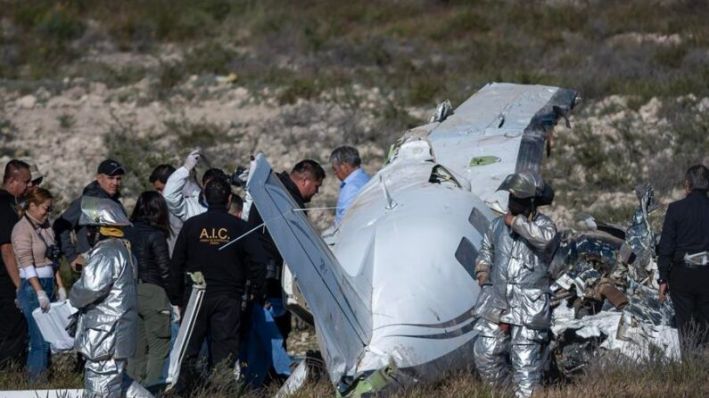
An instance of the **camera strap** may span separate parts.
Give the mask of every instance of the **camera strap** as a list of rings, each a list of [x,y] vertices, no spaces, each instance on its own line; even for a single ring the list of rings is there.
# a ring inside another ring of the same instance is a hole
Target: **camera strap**
[[[50,246],[47,242],[42,235],[42,228],[34,223],[30,217],[25,213],[24,216],[33,228],[34,229],[36,234],[40,239],[45,246],[45,253],[49,250]],[[32,250],[33,264],[35,261],[33,252]]]

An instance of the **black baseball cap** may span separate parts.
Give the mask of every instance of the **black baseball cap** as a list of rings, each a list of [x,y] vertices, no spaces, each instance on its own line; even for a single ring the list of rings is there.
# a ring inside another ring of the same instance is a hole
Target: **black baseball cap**
[[[122,165],[118,162],[114,160],[110,159],[106,159],[100,163],[98,168],[97,173],[104,174],[108,176],[112,176],[121,175],[125,174],[125,170]]]

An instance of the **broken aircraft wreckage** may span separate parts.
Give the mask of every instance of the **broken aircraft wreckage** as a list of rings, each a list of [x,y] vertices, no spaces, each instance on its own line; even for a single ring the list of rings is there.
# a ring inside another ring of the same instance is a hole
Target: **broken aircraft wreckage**
[[[403,386],[440,379],[451,371],[473,368],[473,345],[477,333],[473,328],[477,318],[473,310],[481,290],[474,277],[474,264],[482,237],[491,221],[506,210],[507,194],[495,190],[509,173],[522,170],[539,171],[549,137],[559,118],[565,120],[578,99],[575,91],[548,86],[489,83],[453,111],[448,101],[440,105],[430,123],[410,130],[393,146],[385,166],[363,188],[337,229],[321,237],[287,192],[263,155],[257,155],[250,168],[246,187],[287,265],[284,269],[284,288],[290,310],[313,322],[329,378],[340,396],[358,396],[374,392],[391,392]],[[561,233],[552,266],[555,282],[552,286],[554,304],[552,329],[554,337],[549,346],[558,373],[569,374],[586,364],[600,350],[614,350],[636,359],[647,355],[651,349],[658,349],[668,358],[678,357],[676,330],[671,327],[672,306],[659,303],[652,285],[654,236],[646,217],[653,207],[651,189],[638,190],[641,205],[628,232],[588,220],[594,231]],[[204,288],[194,289],[169,360],[168,390],[176,383],[182,358]],[[308,361],[303,360],[277,396],[287,396],[306,381]],[[609,279],[622,280],[620,290],[609,283]]]
[[[494,217],[505,212],[507,193],[495,191],[507,174],[524,169],[538,172],[550,133],[559,119],[565,120],[578,99],[575,91],[546,86],[494,83],[488,84],[453,111],[447,102],[440,105],[430,123],[410,130],[393,146],[386,164],[361,191],[338,228],[322,238],[283,187],[262,154],[252,164],[246,187],[288,266],[284,280],[289,307],[297,313],[307,312],[313,320],[328,375],[340,396],[357,396],[373,392],[387,392],[412,383],[438,380],[451,370],[472,368],[476,316],[473,310],[480,291],[474,275],[474,264],[483,234]],[[612,266],[623,241],[601,230],[589,234],[565,234],[554,263],[556,282],[553,289],[558,304],[553,314],[554,341],[550,345],[561,373],[567,374],[586,363],[597,349],[616,349],[635,358],[646,354],[652,345],[670,357],[677,357],[677,331],[671,327],[672,305],[659,303],[645,281],[634,280],[636,273],[626,273],[627,296],[608,283],[605,255]],[[649,234],[648,208],[641,206],[640,221],[627,233],[630,251],[647,260],[647,252],[636,247]],[[284,387],[289,392],[299,383],[293,380]],[[630,263],[630,271],[639,267],[640,260]],[[589,291],[601,292],[589,297]]]

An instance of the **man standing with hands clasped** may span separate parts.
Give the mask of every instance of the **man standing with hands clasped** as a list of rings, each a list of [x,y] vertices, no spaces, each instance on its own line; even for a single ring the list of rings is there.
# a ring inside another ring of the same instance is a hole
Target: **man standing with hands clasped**
[[[669,290],[676,313],[677,325],[684,353],[694,344],[705,345],[709,342],[709,200],[706,193],[709,188],[709,169],[702,165],[695,165],[688,169],[684,178],[685,198],[670,204],[667,210],[658,249],[659,287],[660,300],[664,301]]]

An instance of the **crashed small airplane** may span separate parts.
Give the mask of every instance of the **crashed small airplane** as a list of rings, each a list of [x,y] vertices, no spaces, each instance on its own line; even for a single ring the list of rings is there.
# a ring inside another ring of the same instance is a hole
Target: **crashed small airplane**
[[[454,369],[473,369],[473,344],[476,338],[474,309],[480,290],[474,276],[474,264],[483,234],[494,217],[505,212],[507,195],[495,190],[509,173],[524,170],[538,171],[554,127],[560,119],[566,120],[578,99],[575,91],[548,86],[489,83],[453,111],[448,101],[440,105],[430,123],[410,130],[393,146],[386,164],[362,190],[336,231],[322,238],[278,179],[263,155],[257,155],[249,170],[246,187],[286,263],[283,282],[290,310],[313,322],[329,377],[340,396],[361,396],[368,393],[389,392],[413,383],[438,380]],[[556,364],[562,375],[583,366],[600,346],[634,358],[643,357],[652,346],[669,358],[678,357],[676,329],[671,327],[672,306],[658,302],[651,289],[653,266],[648,250],[654,238],[647,219],[652,197],[647,189],[637,194],[642,204],[627,232],[599,227],[593,232],[564,236],[553,262],[560,274],[552,288],[557,303],[552,326]],[[178,378],[182,356],[204,290],[194,289],[171,355],[167,389],[172,389]],[[624,257],[628,287],[623,295],[604,284],[617,257]],[[277,396],[287,396],[306,380],[306,361],[302,361]],[[43,390],[41,396],[78,396],[82,391]]]
[[[506,210],[507,194],[495,191],[507,174],[522,170],[539,170],[552,129],[560,118],[565,120],[577,101],[576,91],[548,86],[489,83],[452,112],[448,103],[441,105],[430,123],[410,130],[393,146],[386,164],[361,191],[338,228],[325,242],[283,187],[263,155],[258,155],[251,166],[247,188],[311,313],[329,377],[341,396],[357,396],[370,392],[389,391],[415,382],[436,380],[452,370],[473,367],[473,345],[475,338],[473,308],[480,290],[474,278],[474,264],[482,237],[492,219]]]

